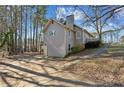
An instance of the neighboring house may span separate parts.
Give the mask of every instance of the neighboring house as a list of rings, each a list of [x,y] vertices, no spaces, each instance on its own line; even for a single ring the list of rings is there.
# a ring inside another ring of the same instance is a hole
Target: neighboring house
[[[88,32],[84,29],[83,29],[78,26],[74,24],[74,16],[72,15],[68,16],[67,15],[66,22],[67,23],[61,23],[54,20],[49,20],[47,24],[45,25],[44,30],[44,51],[47,56],[58,57],[63,57],[69,53],[71,52],[71,48],[75,46],[79,46],[78,45],[82,46],[82,48],[85,48],[85,46],[84,46],[88,39],[89,40],[95,38]]]
[[[120,40],[121,44],[124,44],[124,36],[121,36]]]

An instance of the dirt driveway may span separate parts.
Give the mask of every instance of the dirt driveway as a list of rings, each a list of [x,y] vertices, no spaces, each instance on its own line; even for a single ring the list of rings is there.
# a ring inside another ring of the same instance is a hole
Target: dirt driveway
[[[83,79],[81,81],[79,75],[77,75],[71,72],[67,69],[65,69],[74,63],[75,64],[86,59],[91,56],[93,57],[99,54],[103,54],[101,53],[107,49],[105,48],[97,48],[99,49],[95,49],[87,50],[85,51],[75,55],[71,55],[70,57],[64,59],[60,59],[56,58],[56,59],[51,58],[47,59],[44,58],[40,55],[17,55],[12,57],[6,58],[1,58],[0,61],[0,86],[5,86],[24,87],[29,86],[27,87],[36,86],[53,86],[58,87],[63,86],[101,86],[100,83],[97,83],[91,80],[89,80]],[[86,52],[88,57],[84,57],[87,55],[84,55]],[[89,52],[89,56],[88,54]]]

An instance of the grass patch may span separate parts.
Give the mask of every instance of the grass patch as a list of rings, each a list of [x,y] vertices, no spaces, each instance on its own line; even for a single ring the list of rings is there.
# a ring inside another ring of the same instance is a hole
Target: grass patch
[[[108,47],[108,52],[119,51],[124,51],[124,45],[117,45],[115,46],[111,46],[109,49]]]

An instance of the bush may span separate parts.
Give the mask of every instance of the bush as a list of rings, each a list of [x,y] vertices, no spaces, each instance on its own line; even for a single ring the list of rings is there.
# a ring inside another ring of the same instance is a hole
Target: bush
[[[83,48],[80,46],[76,46],[71,48],[72,52],[72,53],[76,53],[81,51]]]
[[[95,48],[100,47],[101,43],[99,40],[97,41],[92,41],[88,42],[85,44],[85,48]]]

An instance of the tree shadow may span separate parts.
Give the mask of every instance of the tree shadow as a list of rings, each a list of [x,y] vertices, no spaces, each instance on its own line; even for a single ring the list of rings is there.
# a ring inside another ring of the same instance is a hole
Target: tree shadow
[[[47,61],[43,61],[42,63],[31,62],[31,61],[28,61],[23,59],[12,59],[16,61],[19,61],[21,65],[21,62],[20,61],[23,61],[24,63],[29,63],[29,64],[36,65],[40,66],[44,70],[44,72],[46,72],[48,74],[50,73],[47,70],[45,67],[51,68],[52,69],[56,71],[59,71],[59,69],[57,69],[56,67],[50,64],[47,64]],[[43,64],[42,64],[43,63]]]
[[[95,85],[87,83],[75,80],[68,79],[59,77],[57,76],[53,76],[46,74],[37,72],[23,67],[17,66],[12,64],[6,63],[1,62],[0,65],[6,66],[11,68],[14,69],[18,70],[19,71],[24,72],[38,76],[44,77],[50,79],[51,80],[55,80],[61,82],[63,82],[75,85],[84,86],[94,87],[95,86],[95,87],[98,86],[104,86],[102,85]],[[37,83],[33,81],[27,80],[26,80],[23,78],[16,77],[9,75],[5,73],[4,72],[4,76],[7,77],[15,78],[21,80],[35,84],[39,86],[48,86],[50,85],[47,85],[39,84],[37,81]],[[54,86],[55,85],[51,85],[50,86]],[[3,74],[2,72],[1,74]]]
[[[41,57],[35,57],[38,56],[37,54],[31,55],[27,55],[23,54],[25,55],[17,55],[9,56],[6,58],[11,59],[17,59],[15,60],[21,59],[25,59],[32,60],[33,59],[37,61],[40,60],[44,60],[46,58],[42,57],[42,54]],[[39,56],[40,56],[41,55],[39,55]]]
[[[36,86],[40,86],[40,87],[68,87],[63,85],[52,85],[53,84],[45,85],[45,84],[41,84],[38,82],[33,80],[28,80],[28,79],[22,78],[22,77],[20,78],[20,77],[16,77],[8,74],[8,73],[0,72],[1,75],[2,75],[2,77],[4,77],[4,80],[5,80],[5,78],[12,78],[13,79],[21,80],[21,81],[28,82],[28,83],[35,84]],[[12,85],[10,85],[10,83],[8,83],[8,81],[5,81],[6,84],[8,85],[8,87],[12,87]],[[6,83],[7,82],[7,83]]]
[[[3,82],[8,86],[6,87],[12,87],[12,86],[6,79],[2,74],[1,78]]]

